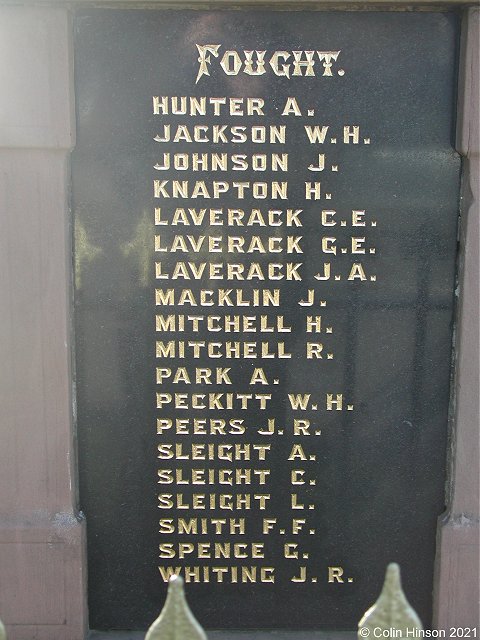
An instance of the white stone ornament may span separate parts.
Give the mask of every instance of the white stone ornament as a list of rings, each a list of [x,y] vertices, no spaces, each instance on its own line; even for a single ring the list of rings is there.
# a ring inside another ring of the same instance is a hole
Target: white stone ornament
[[[180,576],[175,575],[170,578],[167,597],[165,604],[159,616],[150,627],[144,640],[207,640],[207,636],[193,615],[186,600],[184,591],[183,580]]]
[[[422,624],[418,616],[407,600],[401,586],[400,569],[399,565],[395,563],[390,563],[387,568],[384,584],[380,596],[376,602],[364,615],[358,625],[358,638],[377,637],[382,637],[382,631],[386,631],[390,637],[405,639],[415,637],[415,632],[423,629]]]

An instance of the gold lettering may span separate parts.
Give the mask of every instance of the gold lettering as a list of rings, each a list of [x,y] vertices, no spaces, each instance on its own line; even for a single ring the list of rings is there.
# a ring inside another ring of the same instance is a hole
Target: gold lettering
[[[341,576],[343,575],[343,568],[341,567],[335,567],[331,566],[333,567],[328,567],[328,582],[331,583],[337,582],[341,583],[345,582]]]

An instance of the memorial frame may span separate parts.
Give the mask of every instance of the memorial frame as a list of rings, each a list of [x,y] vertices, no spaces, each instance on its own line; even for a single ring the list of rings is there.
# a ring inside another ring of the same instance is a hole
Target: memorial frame
[[[79,6],[180,8],[205,8],[205,2],[151,2],[144,0],[89,2],[0,2],[0,30],[5,53],[0,64],[2,84],[8,97],[0,123],[0,154],[2,169],[2,215],[5,231],[0,237],[1,293],[10,317],[0,324],[2,402],[6,409],[1,423],[3,450],[0,486],[1,505],[0,518],[0,616],[6,624],[9,640],[84,640],[88,631],[85,522],[78,510],[73,379],[72,374],[72,274],[69,211],[70,186],[68,157],[75,144],[75,130],[72,41],[72,11]],[[459,0],[451,2],[321,2],[280,2],[260,4],[267,8],[430,10],[457,7],[462,13],[462,47],[459,64],[457,151],[463,156],[458,310],[455,340],[455,376],[452,388],[449,473],[446,491],[448,510],[439,521],[435,573],[434,628],[478,626],[478,551],[479,541],[478,468],[478,204],[479,200],[478,75],[479,7]],[[257,5],[253,0],[233,5],[225,0],[217,0],[212,6],[227,9]]]

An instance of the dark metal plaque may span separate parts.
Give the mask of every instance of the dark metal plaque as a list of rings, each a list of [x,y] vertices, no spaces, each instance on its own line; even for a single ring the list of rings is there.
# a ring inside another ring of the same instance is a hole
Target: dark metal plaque
[[[445,462],[460,160],[451,145],[454,112],[456,16],[451,13],[119,10],[84,11],[75,16],[77,142],[72,162],[75,239],[75,327],[81,505],[87,516],[91,628],[145,629],[163,604],[169,572],[182,572],[195,616],[208,628],[352,629],[377,595],[387,562],[397,561],[402,567],[406,592],[427,626],[430,620],[436,522],[444,507]]]

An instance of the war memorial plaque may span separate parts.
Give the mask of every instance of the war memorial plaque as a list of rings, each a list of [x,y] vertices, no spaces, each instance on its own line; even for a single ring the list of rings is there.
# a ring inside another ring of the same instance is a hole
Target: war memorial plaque
[[[91,628],[143,629],[157,616],[171,573],[183,574],[196,616],[206,628],[352,629],[376,596],[387,562],[400,562],[409,598],[426,625],[430,620],[436,520],[443,511],[458,209],[459,158],[452,148],[457,18],[450,12],[367,12],[131,10],[88,10],[75,15],[77,141],[72,163],[75,240],[75,323],[81,505],[87,516]]]

